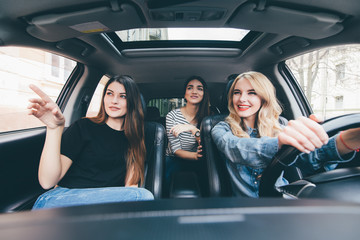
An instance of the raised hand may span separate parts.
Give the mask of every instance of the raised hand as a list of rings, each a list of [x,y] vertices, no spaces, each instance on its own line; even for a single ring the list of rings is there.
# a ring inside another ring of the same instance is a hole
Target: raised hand
[[[327,143],[329,138],[322,126],[317,123],[319,120],[314,116],[309,117],[311,118],[301,117],[296,120],[291,120],[288,124],[278,136],[279,144],[280,149],[282,145],[290,145],[296,148],[302,152],[309,153],[315,150],[315,148],[319,148],[323,145]]]
[[[41,98],[33,98],[29,99],[29,104],[27,108],[29,109],[29,115],[33,115],[43,122],[47,127],[52,129],[56,128],[65,124],[65,119],[61,111],[56,103],[52,101],[48,95],[44,93],[41,89],[36,86],[31,84],[29,87]]]

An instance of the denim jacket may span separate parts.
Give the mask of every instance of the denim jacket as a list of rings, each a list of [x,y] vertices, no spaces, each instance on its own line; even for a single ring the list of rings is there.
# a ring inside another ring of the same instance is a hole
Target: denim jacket
[[[211,134],[214,141],[221,154],[222,158],[226,161],[227,168],[231,176],[235,177],[239,181],[231,183],[240,190],[240,195],[259,198],[259,184],[262,172],[271,162],[273,157],[278,151],[278,137],[257,137],[257,130],[248,127],[248,133],[251,138],[241,138],[234,136],[228,123],[221,121],[212,130]],[[321,148],[314,151],[309,154],[301,153],[292,164],[300,168],[304,175],[310,175],[322,167],[328,170],[334,169],[338,163],[352,160],[355,154],[349,159],[343,159],[338,152],[336,146],[336,136],[330,138],[328,143]],[[281,175],[276,185],[286,184],[288,183]]]

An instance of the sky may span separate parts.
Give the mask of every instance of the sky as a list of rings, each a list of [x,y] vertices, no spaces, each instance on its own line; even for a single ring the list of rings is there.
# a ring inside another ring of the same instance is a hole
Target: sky
[[[192,40],[201,40],[205,39],[218,40],[224,40],[239,41],[250,31],[246,30],[227,28],[174,28],[170,28],[172,29],[168,29],[168,34],[169,40],[177,39],[178,40],[185,40],[183,39]]]

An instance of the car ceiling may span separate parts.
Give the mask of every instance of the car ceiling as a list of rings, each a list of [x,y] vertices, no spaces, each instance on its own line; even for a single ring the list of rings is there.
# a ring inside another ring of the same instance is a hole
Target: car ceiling
[[[201,75],[213,88],[217,88],[218,84],[224,84],[228,75],[250,70],[260,70],[273,65],[291,56],[322,46],[343,43],[354,43],[359,41],[360,7],[357,0],[320,0],[316,1],[310,0],[259,0],[255,1],[239,0],[136,0],[128,1],[106,0],[0,0],[0,45],[20,45],[38,47],[66,56],[92,67],[100,68],[107,75],[126,74],[132,76],[146,93],[155,93],[159,96],[170,96],[181,95],[182,83],[190,75]],[[116,50],[104,33],[140,27],[228,27],[248,29],[259,33],[246,49],[226,48],[217,45],[200,48],[194,53],[194,49],[179,48],[142,50],[134,49]],[[84,33],[74,30],[71,26],[95,21],[101,21],[108,29],[94,33]],[[180,12],[181,19],[161,19]],[[195,17],[206,15],[205,19]]]

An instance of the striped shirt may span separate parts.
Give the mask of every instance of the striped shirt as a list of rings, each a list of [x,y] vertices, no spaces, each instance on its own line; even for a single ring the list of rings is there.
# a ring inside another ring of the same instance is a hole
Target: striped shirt
[[[176,109],[169,112],[166,117],[166,129],[169,142],[168,149],[167,147],[166,154],[168,156],[173,156],[176,151],[180,149],[187,151],[194,152],[198,151],[197,150],[197,142],[195,136],[190,132],[184,132],[180,133],[178,137],[176,137],[172,134],[170,134],[170,129],[174,126],[178,125],[179,124],[190,124],[183,115],[180,109]]]

